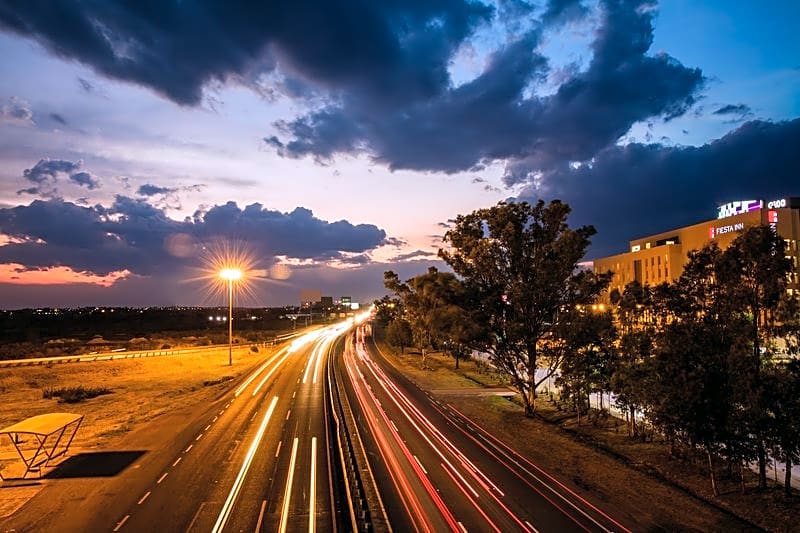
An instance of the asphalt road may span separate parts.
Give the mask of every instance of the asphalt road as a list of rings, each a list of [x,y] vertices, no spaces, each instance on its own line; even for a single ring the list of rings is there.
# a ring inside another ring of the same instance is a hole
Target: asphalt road
[[[403,377],[381,357],[361,328],[353,342],[347,344],[339,369],[350,377],[346,392],[357,413],[358,425],[380,487],[387,514],[396,531],[627,531],[626,527],[598,507],[449,407],[438,403]]]
[[[339,331],[299,339],[279,349],[216,401],[184,415],[190,420],[159,428],[152,437],[153,445],[130,453],[130,464],[114,477],[71,479],[71,490],[57,492],[54,485],[47,486],[22,510],[0,524],[2,531],[117,531],[121,532],[248,531],[336,531],[339,513],[331,486],[328,434],[325,411],[325,359]]]

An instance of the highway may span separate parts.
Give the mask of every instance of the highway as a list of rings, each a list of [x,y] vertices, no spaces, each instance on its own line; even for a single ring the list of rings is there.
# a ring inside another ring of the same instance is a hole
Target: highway
[[[329,454],[336,450],[330,441],[326,399],[326,362],[332,345],[351,324],[315,330],[284,344],[211,404],[200,406],[179,429],[167,428],[152,437],[154,444],[131,465],[115,477],[69,480],[71,494],[51,483],[23,510],[0,524],[2,530],[143,532],[228,531],[282,532],[295,531],[338,531],[341,517]]]
[[[214,401],[187,414],[185,423],[163,428],[151,436],[153,445],[118,475],[99,479],[77,479],[70,485],[48,485],[23,511],[0,523],[8,531],[223,532],[350,531],[367,523],[376,531],[628,531],[622,524],[451,408],[437,402],[397,373],[375,350],[366,326],[354,328],[348,324],[316,330],[282,345]]]
[[[347,345],[338,370],[348,374],[347,395],[357,415],[358,428],[366,447],[375,476],[381,481],[380,488],[390,522],[397,531],[627,531],[626,527],[593,504],[454,410],[436,402],[401,376],[378,355],[363,326]]]

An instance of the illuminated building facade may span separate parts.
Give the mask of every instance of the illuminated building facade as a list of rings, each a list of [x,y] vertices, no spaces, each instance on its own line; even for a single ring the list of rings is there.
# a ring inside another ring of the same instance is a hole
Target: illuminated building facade
[[[762,224],[773,226],[786,242],[786,255],[792,260],[792,270],[789,276],[787,289],[791,295],[800,290],[800,284],[798,279],[800,255],[800,197],[788,197],[771,200],[750,200],[731,202],[718,208],[718,217],[715,219],[641,238],[630,241],[630,251],[594,260],[594,271],[599,273],[611,271],[613,275],[608,291],[604,294],[604,299],[615,288],[621,292],[628,283],[637,280],[643,285],[656,285],[663,282],[673,282],[681,275],[690,251],[699,249],[713,240],[724,250],[747,227]]]

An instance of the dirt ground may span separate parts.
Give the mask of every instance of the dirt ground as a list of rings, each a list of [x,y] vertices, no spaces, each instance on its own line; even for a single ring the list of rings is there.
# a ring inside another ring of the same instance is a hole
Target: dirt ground
[[[389,347],[381,345],[382,352],[413,381],[496,435],[546,470],[585,493],[639,531],[745,531],[761,529],[778,532],[800,531],[800,494],[787,502],[778,486],[762,491],[756,490],[754,480],[747,482],[743,493],[740,481],[721,481],[721,496],[713,497],[705,468],[688,460],[670,459],[667,443],[642,443],[628,438],[624,422],[611,418],[595,426],[584,419],[578,428],[576,418],[545,399],[537,403],[540,417],[528,418],[517,403],[501,396],[475,393],[483,389],[504,386],[504,379],[484,365],[461,361],[459,370],[455,370],[453,358],[437,354],[428,355],[425,370],[418,354],[399,355]]]
[[[228,348],[193,354],[83,363],[77,363],[0,369],[0,428],[4,428],[32,416],[52,412],[65,412],[83,414],[84,418],[70,450],[70,454],[107,447],[136,427],[174,409],[196,404],[214,397],[227,387],[225,380],[238,376],[275,348],[259,348],[259,353],[244,347],[233,349],[233,366],[228,366]],[[72,404],[43,398],[44,389],[76,386],[109,388],[111,393]],[[4,436],[0,439],[0,471],[6,477],[14,477],[25,470],[19,471],[22,465],[9,439]]]

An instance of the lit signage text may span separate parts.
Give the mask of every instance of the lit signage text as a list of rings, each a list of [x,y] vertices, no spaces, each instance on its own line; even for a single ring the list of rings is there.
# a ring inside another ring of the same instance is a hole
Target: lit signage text
[[[744,200],[740,201],[730,202],[726,204],[719,206],[718,211],[718,219],[720,219],[732,216],[746,213],[760,209],[763,203],[759,200]]]
[[[736,231],[740,231],[744,229],[744,223],[740,222],[732,225],[728,225],[717,227],[709,227],[709,238],[712,239],[720,235]]]
[[[767,207],[769,209],[786,208],[788,203],[786,198],[775,200],[768,202]]]

